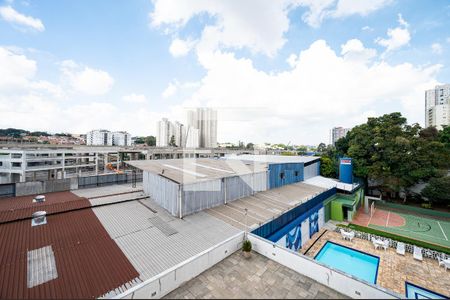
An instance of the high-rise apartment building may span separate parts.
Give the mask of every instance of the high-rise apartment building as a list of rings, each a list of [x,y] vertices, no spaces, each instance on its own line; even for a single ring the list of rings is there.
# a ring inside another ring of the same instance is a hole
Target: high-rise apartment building
[[[188,148],[198,148],[199,146],[199,131],[198,129],[191,126],[187,126],[186,135],[186,142],[185,147]]]
[[[112,145],[112,134],[110,131],[101,129],[99,130],[94,130],[90,131],[87,133],[86,142],[87,145]]]
[[[86,138],[86,144],[89,145],[112,146],[131,146],[131,135],[128,133],[123,131],[115,132],[109,132],[111,131],[100,129],[102,130],[93,130],[87,133]]]
[[[156,146],[161,147],[167,147],[169,144],[171,135],[173,134],[173,129],[172,131],[173,126],[170,121],[166,118],[163,118],[163,119],[157,122]]]
[[[132,142],[131,141],[131,134],[128,133],[124,131],[120,131],[118,132],[113,132],[112,135],[112,145],[119,146],[131,146]]]
[[[338,140],[343,137],[345,137],[347,133],[352,129],[348,128],[338,127],[333,127],[331,131],[331,144],[334,146],[337,140]]]
[[[174,124],[174,135],[175,145],[178,147],[183,147],[184,149],[186,142],[186,127],[182,124],[180,122],[176,121]]]
[[[198,108],[194,110],[187,111],[187,120],[188,126],[199,129],[199,147],[204,148],[213,148],[217,147],[217,111],[213,109],[209,108]]]
[[[446,126],[450,125],[450,84],[446,84],[437,86],[433,89],[425,91],[425,127],[435,126],[440,131],[444,125]]]

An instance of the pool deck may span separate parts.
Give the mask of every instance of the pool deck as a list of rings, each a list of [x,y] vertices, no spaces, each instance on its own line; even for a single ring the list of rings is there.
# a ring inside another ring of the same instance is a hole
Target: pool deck
[[[261,299],[282,298],[335,299],[343,299],[347,297],[317,282],[275,262],[253,251],[250,259],[244,258],[240,250],[233,254],[219,263],[170,293],[164,298],[169,299],[186,299],[199,298],[206,299],[211,298],[230,299],[257,298]]]
[[[306,254],[307,256],[314,257],[320,250],[327,241],[330,241],[380,257],[380,262],[378,272],[377,284],[405,296],[405,281],[412,283],[438,293],[445,295],[450,296],[450,271],[445,271],[444,267],[439,267],[437,260],[425,258],[421,261],[415,260],[410,252],[404,256],[397,254],[395,248],[389,248],[385,251],[381,249],[375,250],[373,244],[366,240],[355,238],[351,242],[342,239],[341,234],[331,231],[327,231],[322,235]],[[304,250],[307,250],[309,245],[305,245]],[[313,237],[311,244],[315,238]],[[320,233],[315,236],[320,236]]]

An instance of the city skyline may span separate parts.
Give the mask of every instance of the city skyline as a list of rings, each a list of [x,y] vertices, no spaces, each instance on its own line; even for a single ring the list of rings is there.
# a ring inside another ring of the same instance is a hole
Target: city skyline
[[[222,142],[243,140],[261,143],[269,141],[302,144],[315,144],[328,141],[329,129],[337,125],[350,128],[365,121],[369,117],[399,111],[412,123],[424,124],[424,92],[439,84],[450,82],[449,46],[450,8],[447,1],[435,1],[432,6],[419,2],[381,0],[364,2],[349,9],[343,0],[321,1],[321,5],[314,6],[307,1],[286,1],[282,3],[270,1],[246,2],[186,2],[186,7],[171,1],[147,1],[119,2],[112,6],[106,1],[78,1],[74,3],[45,1],[36,2],[4,0],[0,2],[0,65],[2,69],[0,92],[1,128],[15,127],[52,132],[68,132],[83,133],[95,128],[107,128],[112,131],[125,130],[135,136],[156,135],[156,121],[165,116],[171,119],[180,119],[186,107],[211,107],[219,110],[218,140]],[[266,22],[264,16],[271,16],[271,22]],[[92,13],[86,16],[87,5]]]

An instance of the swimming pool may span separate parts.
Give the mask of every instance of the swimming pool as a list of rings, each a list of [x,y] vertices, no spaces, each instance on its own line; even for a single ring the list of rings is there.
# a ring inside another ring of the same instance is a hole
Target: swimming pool
[[[326,242],[326,243],[315,257],[315,260],[336,269],[371,283],[376,283],[379,263],[379,257],[374,256],[360,251],[337,244],[329,241]]]
[[[406,296],[406,298],[411,299],[446,299],[446,297],[442,295],[424,288],[418,286],[408,282],[405,282]]]

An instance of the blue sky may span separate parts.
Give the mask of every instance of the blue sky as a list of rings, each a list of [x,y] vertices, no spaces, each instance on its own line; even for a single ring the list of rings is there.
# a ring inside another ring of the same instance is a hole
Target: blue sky
[[[367,117],[400,110],[411,122],[423,123],[423,92],[437,83],[450,83],[450,2],[446,0],[421,1],[381,0],[279,0],[215,1],[193,0],[80,1],[17,0],[0,2],[0,127],[18,127],[32,130],[63,131],[82,133],[94,128],[129,131],[134,135],[155,134],[155,122],[162,117],[183,121],[185,107],[210,106],[219,109],[219,142],[289,142],[303,144],[316,144],[329,139],[329,129],[334,126],[353,126],[365,121]]]

